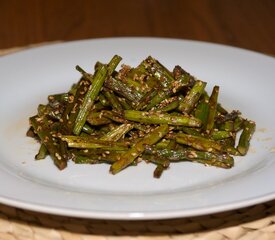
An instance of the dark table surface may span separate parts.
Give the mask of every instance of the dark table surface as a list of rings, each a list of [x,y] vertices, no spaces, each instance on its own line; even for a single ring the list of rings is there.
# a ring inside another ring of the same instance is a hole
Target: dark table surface
[[[198,40],[225,44],[275,55],[275,0],[127,0],[106,1],[82,0],[77,1],[71,0],[28,0],[24,1],[18,0],[0,0],[0,49],[15,47],[44,42],[62,40],[68,41],[81,39],[124,36],[142,36],[163,37]]]

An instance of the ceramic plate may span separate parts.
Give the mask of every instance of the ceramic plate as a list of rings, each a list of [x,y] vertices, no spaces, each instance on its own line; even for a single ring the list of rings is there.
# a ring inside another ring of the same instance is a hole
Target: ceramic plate
[[[275,142],[274,138],[275,124],[274,90],[275,86],[275,58],[254,52],[227,46],[193,41],[151,38],[111,38],[71,42],[35,48],[0,58],[0,82],[1,86],[0,103],[0,202],[9,205],[37,211],[69,216],[108,219],[159,219],[192,216],[212,213],[234,209],[270,200],[275,198]],[[65,170],[59,171],[49,158],[42,161],[35,161],[34,157],[39,147],[35,141],[25,136],[28,125],[28,117],[35,114],[38,103],[46,103],[48,94],[66,92],[73,83],[79,79],[80,75],[74,68],[78,64],[84,68],[92,70],[96,61],[107,62],[115,53],[123,57],[123,63],[135,66],[150,54],[170,69],[178,64],[198,78],[208,82],[208,92],[215,85],[220,85],[220,95],[219,100],[227,109],[239,109],[246,118],[256,121],[257,127],[249,153],[244,157],[236,157],[235,166],[229,170],[221,169],[185,162],[172,164],[159,180],[152,177],[154,166],[149,164],[141,164],[136,167],[131,167],[114,176],[108,173],[109,165],[76,165],[71,162]]]

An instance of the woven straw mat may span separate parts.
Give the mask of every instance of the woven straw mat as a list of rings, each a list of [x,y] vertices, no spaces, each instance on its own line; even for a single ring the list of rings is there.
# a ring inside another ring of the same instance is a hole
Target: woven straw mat
[[[127,221],[105,220],[86,219],[66,217],[34,212],[16,208],[0,204],[0,240],[115,240],[119,239],[144,240],[166,240],[170,239],[195,240],[217,240],[228,239],[251,240],[257,239],[264,240],[275,240],[275,200],[266,203],[231,211],[203,216],[184,218],[165,220]],[[14,49],[0,50],[1,55],[12,53],[24,49],[22,48],[12,48]]]

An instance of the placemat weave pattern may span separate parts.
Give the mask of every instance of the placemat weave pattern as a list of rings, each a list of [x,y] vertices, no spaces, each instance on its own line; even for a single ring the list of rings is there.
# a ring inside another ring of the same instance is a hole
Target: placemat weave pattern
[[[266,240],[275,240],[275,200],[266,203],[231,211],[215,214],[196,217],[165,220],[139,221],[118,221],[89,219],[73,218],[34,212],[20,209],[0,204],[0,240],[114,240],[121,239],[144,240],[166,240],[171,239],[194,240],[217,240],[228,239],[251,240],[255,239]],[[15,49],[0,50],[0,55],[8,54],[24,48],[13,48]]]

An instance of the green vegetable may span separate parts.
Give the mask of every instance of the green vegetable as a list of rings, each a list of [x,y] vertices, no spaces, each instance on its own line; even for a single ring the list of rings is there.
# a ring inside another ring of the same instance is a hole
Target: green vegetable
[[[255,130],[256,126],[255,122],[246,120],[243,125],[243,130],[241,134],[237,148],[241,155],[246,155],[249,148],[250,142],[250,141]]]
[[[224,168],[229,168],[233,167],[234,163],[234,161],[232,157],[227,154],[222,153],[216,154],[218,153],[213,153],[188,149],[175,150],[165,149],[160,150],[151,148],[147,148],[145,152],[148,154],[153,154],[157,157],[161,159],[165,159],[170,161],[172,162],[185,161],[189,161],[196,162],[208,165]]]
[[[126,110],[125,109],[124,114],[125,119],[142,123],[149,124],[160,124],[179,125],[193,127],[200,127],[201,125],[201,121],[193,117],[184,115],[174,116],[170,114],[165,113],[153,112],[138,111],[132,110]]]
[[[200,98],[203,93],[204,89],[206,86],[206,82],[205,82],[198,80],[197,80],[194,85],[190,90],[183,100],[179,105],[179,110],[184,113],[190,113],[195,107]]]
[[[100,138],[100,140],[95,138],[82,136],[67,136],[65,135],[60,137],[62,140],[67,142],[69,147],[76,148],[85,149],[89,149],[98,148],[108,150],[124,150],[128,149],[128,144],[124,142],[118,142],[102,140]]]
[[[36,160],[51,158],[56,166],[61,170],[67,166],[67,162],[71,160],[76,164],[110,164],[110,173],[116,174],[130,166],[136,166],[141,160],[155,165],[153,176],[158,178],[177,162],[189,161],[222,168],[230,168],[234,166],[233,156],[241,156],[247,154],[256,126],[254,122],[244,118],[238,110],[228,112],[218,100],[220,87],[216,85],[209,96],[206,90],[206,82],[198,80],[178,65],[171,71],[157,60],[150,56],[144,60],[136,67],[122,65],[120,69],[116,69],[122,58],[116,54],[107,64],[96,61],[93,73],[87,72],[78,65],[75,69],[81,73],[81,77],[67,92],[48,95],[48,103],[38,105],[36,115],[30,118],[30,126],[27,132],[27,136],[34,138],[40,143],[39,152],[34,156]]]
[[[107,66],[105,65],[100,66],[100,67],[95,74],[95,75],[92,79],[88,77],[88,78],[92,83],[89,88],[85,96],[76,119],[74,127],[73,132],[75,135],[79,135],[85,122],[90,110],[94,103],[107,77],[111,75],[114,70],[121,60],[120,56],[115,55]],[[84,74],[84,77],[86,77],[86,74]]]
[[[49,121],[46,117],[42,117],[34,116],[29,119],[31,125],[40,139],[41,143],[45,145],[49,153],[55,164],[60,170],[64,169],[67,165],[67,161],[66,156],[63,156],[60,149],[60,144],[59,146],[55,144],[56,140],[52,133],[51,135],[52,130],[49,126]]]
[[[111,165],[110,171],[113,175],[117,173],[128,166],[129,165],[144,152],[145,148],[144,149],[144,145],[151,145],[155,144],[165,136],[168,132],[168,125],[160,125],[160,126],[156,128],[151,132],[147,134],[144,138],[140,139],[137,143],[133,144],[131,148],[128,151],[121,155],[120,160]]]
[[[213,89],[212,93],[209,99],[209,109],[208,114],[207,123],[205,128],[207,133],[211,133],[213,129],[215,121],[215,120],[217,109],[218,100],[219,88],[218,86],[215,86]]]

